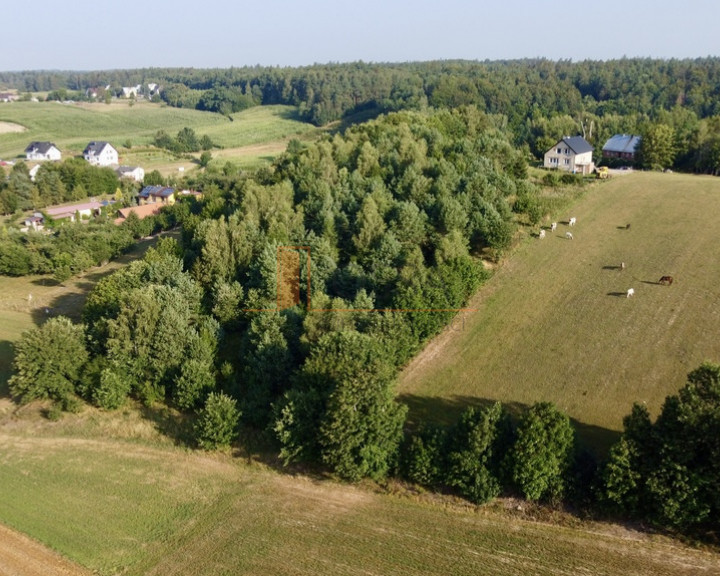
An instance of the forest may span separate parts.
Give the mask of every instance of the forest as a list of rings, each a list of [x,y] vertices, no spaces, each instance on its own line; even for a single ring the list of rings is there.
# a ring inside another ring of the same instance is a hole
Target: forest
[[[326,471],[348,481],[397,477],[482,504],[503,493],[556,504],[563,502],[611,516],[646,520],[658,526],[694,534],[716,534],[720,512],[717,440],[720,435],[720,367],[707,363],[691,373],[680,394],[668,398],[655,424],[641,406],[632,407],[621,439],[601,464],[579,443],[569,418],[549,403],[538,403],[514,418],[499,404],[469,409],[447,429],[406,423],[407,408],[395,400],[393,385],[399,369],[452,319],[489,275],[482,261],[498,259],[511,244],[519,222],[535,224],[549,209],[541,188],[528,177],[527,154],[517,146],[507,116],[464,105],[453,108],[393,112],[306,145],[294,140],[271,167],[249,172],[202,171],[187,176],[190,187],[203,190],[203,199],[178,203],[171,216],[180,229],[180,239],[162,238],[144,257],[100,281],[89,296],[79,325],[59,316],[25,334],[17,344],[10,392],[17,401],[51,400],[48,416],[56,419],[88,402],[108,411],[118,409],[132,399],[148,406],[159,402],[176,409],[179,421],[191,421],[193,442],[205,450],[239,444],[272,453],[287,466]],[[279,247],[304,247],[311,264],[300,258],[297,305],[277,308]],[[582,180],[569,175],[568,186],[582,185]]]
[[[328,64],[294,68],[249,67],[222,69],[152,69],[85,72],[0,72],[0,84],[24,92],[67,90],[66,96],[85,100],[87,88],[110,86],[110,95],[122,93],[121,87],[152,82],[161,85],[161,98],[167,105],[210,111],[228,115],[254,105],[287,104],[297,107],[301,118],[316,125],[397,111],[472,105],[486,113],[503,116],[512,135],[511,142],[536,160],[562,136],[582,133],[598,153],[607,139],[615,133],[633,133],[662,139],[664,151],[659,157],[651,155],[641,162],[646,166],[716,174],[720,169],[720,58],[665,60],[635,58],[606,61],[584,61],[532,59],[505,61],[442,61],[399,63],[368,63]]]

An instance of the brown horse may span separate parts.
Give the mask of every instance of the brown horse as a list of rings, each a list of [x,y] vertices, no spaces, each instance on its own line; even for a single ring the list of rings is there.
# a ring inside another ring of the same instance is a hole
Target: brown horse
[[[668,285],[672,285],[673,281],[673,277],[671,276],[665,276],[661,277],[658,283]]]

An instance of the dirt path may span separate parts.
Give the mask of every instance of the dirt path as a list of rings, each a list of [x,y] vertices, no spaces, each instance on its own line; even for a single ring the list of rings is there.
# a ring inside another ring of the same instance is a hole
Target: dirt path
[[[52,550],[22,534],[0,524],[0,573],[4,576],[89,576],[90,572],[64,558]]]

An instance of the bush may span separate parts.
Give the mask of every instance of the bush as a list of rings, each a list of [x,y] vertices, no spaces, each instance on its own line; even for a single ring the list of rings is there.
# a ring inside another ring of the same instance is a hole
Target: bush
[[[237,426],[241,414],[236,405],[236,401],[223,393],[212,392],[208,397],[204,407],[199,413],[194,429],[196,441],[201,448],[209,450],[228,447],[237,435]]]

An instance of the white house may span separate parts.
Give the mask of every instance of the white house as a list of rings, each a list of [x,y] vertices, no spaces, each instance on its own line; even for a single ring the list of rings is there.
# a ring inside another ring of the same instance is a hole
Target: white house
[[[52,142],[40,142],[34,141],[29,144],[25,150],[27,160],[40,161],[48,160],[53,161],[57,161],[61,160],[61,152]]]
[[[141,182],[144,180],[145,172],[143,168],[141,167],[119,166],[115,171],[120,178],[126,178],[131,179],[137,182]]]
[[[93,165],[100,166],[109,166],[118,164],[118,152],[112,145],[107,142],[99,141],[92,141],[87,146],[83,152],[84,159]]]
[[[141,91],[142,87],[139,83],[138,85],[134,86],[126,87],[122,87],[123,95],[125,98],[129,98],[133,96],[137,97],[139,92]]]
[[[544,154],[544,167],[549,168],[554,168],[574,173],[591,174],[594,169],[594,164],[592,158],[593,147],[581,136],[575,136],[571,137],[565,137],[559,141]]]

